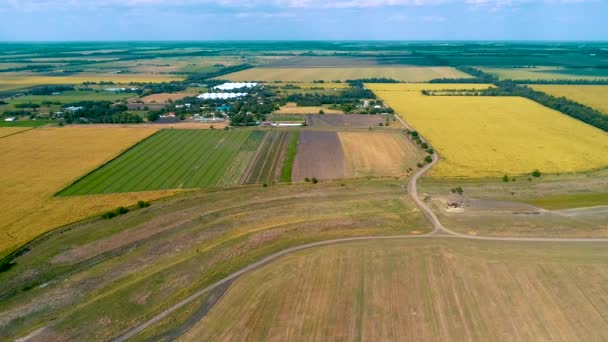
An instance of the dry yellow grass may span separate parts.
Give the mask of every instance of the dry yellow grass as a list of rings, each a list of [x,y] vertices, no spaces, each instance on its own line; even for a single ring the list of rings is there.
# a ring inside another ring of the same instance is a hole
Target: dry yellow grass
[[[546,173],[568,173],[608,167],[608,134],[554,110],[549,109],[527,99],[518,97],[425,96],[420,93],[421,88],[445,89],[451,85],[371,85],[367,86],[396,110],[398,114],[427,138],[443,158],[430,174],[436,177],[499,177],[505,174],[512,175],[528,174],[536,169]],[[470,88],[474,85],[452,85],[454,89]]]
[[[374,78],[390,78],[402,81],[411,82],[423,82],[438,78],[465,78],[471,76],[450,67],[364,67],[362,68],[253,68],[222,76],[218,78],[234,81],[254,81],[271,82],[275,81],[290,82],[311,82],[317,80],[322,80],[326,81],[339,80],[343,81],[351,79]]]
[[[183,336],[180,341],[360,341],[599,341],[608,339],[608,319],[604,313],[608,311],[608,267],[606,250],[603,246],[551,244],[536,245],[526,244],[445,240],[380,241],[344,244],[306,250],[284,257],[237,280],[203,319]]]
[[[608,85],[530,85],[531,88],[538,90],[557,97],[565,97],[603,112],[603,113],[608,114]]]
[[[169,195],[171,191],[166,191],[109,195],[96,195],[76,197],[53,197],[54,194],[84,174],[114,157],[124,150],[156,131],[152,129],[126,128],[78,128],[76,127],[35,129],[8,137],[2,139],[0,158],[0,199],[4,205],[0,214],[0,257],[16,247],[54,228],[121,206],[132,205],[139,200],[150,200]]]
[[[83,73],[66,76],[42,76],[34,74],[22,73],[4,73],[0,82],[0,90],[5,90],[45,84],[51,85],[56,84],[80,84],[86,82],[92,82],[111,81],[117,83],[142,82],[162,82],[183,79],[179,77],[170,75],[144,74],[111,74],[89,73]]]
[[[378,176],[401,176],[405,175],[408,168],[415,168],[417,162],[422,161],[422,156],[416,147],[401,133],[359,132],[339,132],[338,135],[344,152],[347,174],[351,177]]]
[[[32,129],[31,127],[0,127],[0,138],[12,135],[13,134],[25,131]]]

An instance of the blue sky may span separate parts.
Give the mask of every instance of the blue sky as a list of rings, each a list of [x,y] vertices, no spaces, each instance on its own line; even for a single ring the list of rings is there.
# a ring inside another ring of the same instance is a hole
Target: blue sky
[[[608,1],[604,0],[339,0],[170,0],[0,0],[0,41],[97,40],[349,40],[355,39],[372,40],[608,40]]]

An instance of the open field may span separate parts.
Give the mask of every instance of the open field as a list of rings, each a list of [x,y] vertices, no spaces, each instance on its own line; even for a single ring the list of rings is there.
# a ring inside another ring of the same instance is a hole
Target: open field
[[[319,114],[322,110],[324,114],[345,114],[342,110],[330,109],[326,107],[320,106],[298,106],[294,103],[289,103],[284,106],[280,107],[280,109],[271,113],[274,114]]]
[[[422,161],[424,157],[417,147],[412,144],[402,133],[366,132],[338,132],[339,138],[344,154],[347,172],[345,173],[350,177],[379,176],[404,176],[409,168],[415,169],[417,163]]]
[[[6,137],[11,135],[31,129],[30,127],[0,127],[0,138]]]
[[[283,163],[287,146],[290,139],[293,133],[284,131],[271,131],[266,133],[259,153],[250,166],[250,168],[244,176],[244,183],[249,184],[271,184],[276,180],[280,180],[281,170]]]
[[[379,114],[374,115],[360,114],[334,115],[326,115],[314,114],[306,116],[306,122],[308,126],[317,127],[364,127],[384,125],[387,121],[387,116]]]
[[[608,137],[607,133],[529,100],[517,97],[425,96],[419,92],[425,85],[415,85],[411,89],[408,84],[389,85],[367,85],[414,128],[427,138],[443,159],[431,172],[431,176],[462,178],[501,177],[505,174],[512,176],[530,174],[535,168],[544,173],[564,173],[584,171],[608,167]],[[453,85],[454,89],[474,87],[474,85]],[[447,89],[450,85],[432,85],[438,89]]]
[[[498,76],[501,79],[524,80],[583,80],[608,79],[608,76],[603,69],[595,69],[594,72],[585,71],[584,69],[566,69],[558,67],[544,67],[540,66],[535,68],[478,68],[484,72]]]
[[[2,138],[2,152],[0,156],[0,198],[6,205],[0,214],[0,256],[3,256],[12,249],[49,230],[121,206],[133,205],[139,200],[148,200],[168,195],[173,192],[157,192],[139,193],[105,196],[92,196],[65,198],[57,198],[52,195],[88,171],[102,164],[156,131],[151,129],[131,129],[121,128],[109,129],[64,127],[66,128],[39,128]]]
[[[145,320],[194,292],[265,256],[288,247],[308,242],[344,236],[419,234],[429,230],[420,212],[403,193],[402,180],[343,180],[338,183],[280,185],[271,187],[250,186],[212,191],[187,192],[172,198],[153,202],[150,208],[134,211],[111,220],[97,219],[78,224],[31,245],[30,251],[16,258],[16,266],[0,274],[0,329],[6,339],[16,339],[42,327],[37,340],[109,340],[128,328]],[[171,324],[170,329],[178,328],[178,324]]]
[[[183,336],[182,340],[209,340],[218,341],[241,340],[343,340],[482,341],[521,341],[526,340],[583,341],[608,339],[608,333],[604,328],[608,322],[604,314],[608,308],[608,253],[603,245],[577,245],[474,242],[436,239],[432,240],[396,241],[352,243],[316,248],[287,256],[237,280],[204,318]],[[584,287],[579,283],[585,278]]]
[[[16,110],[15,105],[31,103],[36,104],[43,105],[43,102],[53,102],[65,104],[82,101],[110,101],[114,102],[126,99],[135,95],[134,94],[122,93],[115,93],[103,91],[98,92],[92,91],[77,91],[66,91],[58,95],[31,95],[16,97],[6,101],[10,104],[2,108],[10,110]]]
[[[194,93],[188,93],[181,92],[177,93],[166,93],[154,94],[143,97],[139,99],[145,103],[168,103],[170,99],[173,101],[182,99],[186,97],[199,95]]]
[[[586,105],[602,112],[608,116],[608,85],[530,85],[528,86],[534,89],[558,97],[565,97],[582,104]]]
[[[253,68],[222,76],[218,78],[234,81],[252,81],[271,82],[275,81],[290,82],[312,82],[316,80],[321,80],[328,81],[339,80],[343,81],[352,79],[373,78],[390,78],[407,82],[423,82],[438,78],[465,78],[470,76],[453,68],[447,67],[374,67],[352,68]]]
[[[295,160],[293,166],[292,181],[304,181],[306,177],[309,179],[316,178],[322,180],[345,178],[347,177],[344,152],[337,132],[311,131],[302,131],[299,138]]]
[[[300,135],[296,156],[293,167],[292,180],[297,181],[302,181],[306,178],[312,179],[314,177],[321,180],[373,176],[377,177],[390,176],[399,177],[405,175],[408,168],[415,168],[417,163],[422,161],[423,157],[416,147],[400,132],[341,132],[319,131],[302,131]]]
[[[347,83],[337,83],[331,82],[315,83],[311,83],[301,82],[302,83],[295,82],[289,82],[287,83],[268,83],[265,85],[273,87],[295,86],[304,89],[316,89],[314,88],[323,89],[345,89],[351,86]]]
[[[68,76],[46,76],[38,74],[16,73],[3,73],[0,82],[0,90],[4,90],[15,89],[39,85],[74,84],[81,84],[85,82],[100,82],[102,81],[118,83],[143,82],[162,82],[176,80],[180,80],[180,77],[173,75],[139,74],[116,74],[84,73],[75,74]]]
[[[205,188],[218,186],[229,184],[224,178],[230,170],[236,174],[229,174],[238,181],[242,174],[233,169],[227,170],[233,161],[239,162],[246,155],[240,155],[241,148],[249,138],[251,131],[189,130],[164,130],[152,136],[102,167],[94,171],[65,190],[60,195],[74,195],[142,191],[162,189],[193,188]]]

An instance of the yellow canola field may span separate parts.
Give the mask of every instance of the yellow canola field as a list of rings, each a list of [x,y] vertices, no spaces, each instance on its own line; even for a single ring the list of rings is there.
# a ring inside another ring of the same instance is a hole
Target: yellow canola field
[[[170,191],[63,197],[53,197],[54,194],[83,175],[113,158],[120,153],[156,131],[155,129],[137,128],[99,128],[66,127],[62,128],[39,128],[2,138],[0,148],[0,201],[3,205],[0,214],[0,258],[24,243],[52,229],[122,206],[131,206],[139,200],[152,200],[175,193]]]
[[[115,83],[146,82],[158,83],[159,82],[166,82],[183,79],[183,78],[172,75],[144,74],[114,74],[92,73],[82,73],[66,76],[51,76],[22,73],[4,73],[0,79],[0,90],[5,90],[16,89],[33,86],[40,85],[75,84],[81,84],[85,82],[94,82],[111,81]]]
[[[550,95],[558,97],[565,97],[576,102],[586,105],[602,112],[608,115],[608,85],[528,85],[533,89],[544,92]]]
[[[385,101],[404,119],[424,136],[439,153],[443,160],[430,172],[433,177],[467,178],[499,177],[505,174],[513,176],[531,173],[535,168],[545,173],[563,173],[583,171],[608,167],[608,133],[524,98],[518,97],[444,96],[425,96],[421,94],[421,89],[471,89],[482,85],[410,84],[367,84],[369,88]]]

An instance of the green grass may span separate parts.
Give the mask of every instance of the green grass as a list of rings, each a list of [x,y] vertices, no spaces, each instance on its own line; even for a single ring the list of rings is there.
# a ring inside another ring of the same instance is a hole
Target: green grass
[[[75,195],[109,193],[143,191],[149,190],[183,188],[214,188],[232,161],[236,157],[242,146],[248,139],[252,131],[187,130],[163,130],[136,145],[118,157],[99,168],[61,192],[60,195]]]
[[[265,141],[252,169],[247,180],[247,184],[270,184],[274,181],[277,168],[280,167],[279,162],[280,156],[286,145],[286,141],[290,135],[285,131],[276,132],[278,131],[268,132],[268,137]]]
[[[47,101],[57,103],[65,104],[83,101],[109,101],[114,102],[123,100],[137,95],[136,94],[130,93],[114,93],[103,90],[95,91],[86,91],[76,90],[74,91],[65,91],[58,95],[29,95],[16,98],[6,101],[9,103],[2,109],[9,110],[13,110],[17,109],[14,105],[30,103],[42,105],[43,102]]]
[[[55,121],[49,120],[27,120],[23,121],[19,121],[11,122],[0,121],[0,127],[37,127],[49,124],[56,123]]]
[[[577,208],[599,206],[608,206],[608,192],[604,193],[595,193],[575,194],[551,196],[527,200],[525,202],[542,208],[551,210],[554,209],[560,209]]]
[[[299,131],[292,133],[291,139],[288,144],[283,164],[281,171],[281,175],[280,180],[283,182],[290,182],[291,180],[293,165],[297,151],[297,147],[300,133]]]

